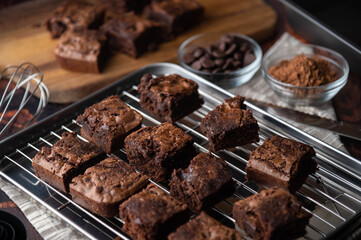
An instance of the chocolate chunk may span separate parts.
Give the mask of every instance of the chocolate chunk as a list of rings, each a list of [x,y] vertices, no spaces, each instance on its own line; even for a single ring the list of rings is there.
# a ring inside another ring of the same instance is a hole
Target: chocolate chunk
[[[213,70],[212,73],[218,73],[222,72],[222,69],[221,68],[217,68]]]
[[[182,58],[182,59],[184,62],[185,63],[189,65],[190,64],[193,62],[194,62],[195,58],[191,53],[187,53],[183,55]]]
[[[221,42],[220,44],[219,42],[218,49],[223,52],[226,51],[227,47],[227,43],[225,42]]]
[[[194,57],[198,59],[199,58],[204,55],[205,51],[204,48],[200,47],[199,47],[195,49],[194,48],[193,55]]]
[[[236,68],[240,66],[241,66],[241,61],[233,61],[233,63],[232,63],[234,68]]]
[[[224,59],[220,59],[222,58],[218,59],[215,59],[215,64],[218,66],[222,66],[224,63],[225,62]]]
[[[227,49],[225,53],[227,56],[231,54],[236,50],[237,46],[237,45],[233,43],[233,45],[232,43],[228,49]]]
[[[244,66],[246,66],[253,62],[255,60],[255,56],[253,52],[248,51],[248,53],[247,51],[244,57],[244,61],[243,59]]]
[[[230,68],[232,65],[233,59],[229,58],[227,59],[226,60],[224,66],[223,64],[222,70],[226,70]]]
[[[222,58],[226,55],[225,54],[224,52],[217,49],[216,49],[212,51],[212,56],[214,56],[216,58]]]
[[[233,41],[233,36],[229,34],[225,34],[227,35],[223,35],[221,38],[221,42],[230,43],[234,42]]]
[[[196,61],[192,63],[191,67],[197,70],[200,70],[202,68],[201,63],[200,61]]]
[[[243,54],[239,53],[240,52],[236,52],[233,54],[233,58],[236,60],[243,60]]]
[[[214,61],[211,60],[213,59],[206,57],[202,57],[200,60],[202,67],[207,68],[205,69],[210,69],[214,67],[215,67],[215,65]]]

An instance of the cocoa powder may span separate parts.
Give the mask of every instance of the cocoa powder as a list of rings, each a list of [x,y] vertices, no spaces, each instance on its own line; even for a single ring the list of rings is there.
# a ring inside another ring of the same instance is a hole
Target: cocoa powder
[[[280,62],[278,66],[273,66],[269,68],[268,73],[274,78],[282,82],[290,84],[297,86],[305,87],[325,85],[334,81],[337,79],[337,75],[335,71],[331,69],[329,63],[323,59],[319,58],[309,58],[302,54],[297,56],[291,60],[284,60]]]

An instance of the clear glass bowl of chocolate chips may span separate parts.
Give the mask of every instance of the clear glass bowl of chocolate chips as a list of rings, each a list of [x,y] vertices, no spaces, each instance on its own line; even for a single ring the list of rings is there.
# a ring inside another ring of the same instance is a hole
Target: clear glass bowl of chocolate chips
[[[297,105],[301,106],[312,105],[320,105],[332,99],[342,88],[347,82],[349,71],[349,66],[346,60],[338,53],[332,50],[320,46],[304,44],[300,46],[268,51],[263,58],[262,63],[262,73],[265,80],[280,99],[291,105]]]
[[[213,83],[224,88],[231,88],[242,85],[250,80],[259,69],[261,65],[262,51],[256,41],[242,34],[230,33],[204,33],[193,36],[182,43],[178,52],[178,60],[183,67]]]

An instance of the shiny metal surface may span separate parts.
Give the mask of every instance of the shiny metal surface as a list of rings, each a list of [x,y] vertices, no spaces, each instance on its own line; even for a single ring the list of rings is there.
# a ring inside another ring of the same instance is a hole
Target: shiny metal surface
[[[80,127],[74,120],[85,108],[109,95],[118,94],[124,102],[141,113],[144,118],[143,125],[147,126],[160,124],[158,120],[142,110],[138,101],[139,97],[135,87],[143,73],[150,73],[157,75],[176,73],[196,81],[200,87],[199,91],[205,102],[201,108],[177,122],[176,125],[192,136],[198,151],[207,151],[208,143],[207,138],[199,132],[199,122],[206,114],[225,99],[234,95],[204,80],[176,65],[167,63],[160,63],[147,66],[123,78],[107,87],[72,105],[55,115],[15,135],[0,145],[0,175],[26,192],[31,196],[91,239],[112,239],[117,235],[124,239],[130,238],[121,231],[122,220],[118,218],[103,218],[93,214],[74,203],[70,196],[55,189],[36,177],[30,161],[41,147],[54,145],[64,131],[79,131]],[[270,114],[250,103],[245,102],[253,111],[261,127],[260,134],[261,141],[256,144],[251,144],[237,148],[231,151],[225,150],[216,153],[227,161],[230,170],[237,184],[236,193],[231,197],[221,202],[206,212],[229,227],[234,227],[234,221],[231,214],[234,202],[256,193],[266,187],[245,180],[245,167],[250,153],[267,138],[277,134],[302,141],[314,146],[317,153],[316,159],[319,165],[319,169],[314,175],[310,176],[302,187],[296,194],[304,206],[305,210],[312,213],[312,217],[307,227],[307,234],[300,239],[332,239],[347,228],[352,230],[353,224],[359,217],[361,213],[361,163],[352,157],[339,151]],[[126,161],[126,155],[123,148],[113,154]],[[168,193],[169,186],[155,183]]]
[[[248,99],[248,103],[249,102],[271,114],[277,116],[281,118],[295,121],[301,123],[319,128],[331,131],[342,136],[352,138],[361,141],[361,126],[354,125],[344,122],[334,121],[329,119],[323,118],[294,110],[289,108],[285,108],[263,102],[255,100]]]

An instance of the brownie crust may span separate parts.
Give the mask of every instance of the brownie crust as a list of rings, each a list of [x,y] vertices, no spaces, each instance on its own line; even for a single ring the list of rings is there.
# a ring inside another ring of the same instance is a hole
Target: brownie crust
[[[189,212],[186,205],[175,199],[153,184],[149,184],[148,187],[139,193],[131,197],[119,206],[119,213],[120,217],[125,223],[123,226],[123,231],[128,234],[133,238],[138,240],[141,239],[146,239],[150,240],[155,239],[165,239],[168,234],[176,229],[176,227],[186,222],[189,215]]]
[[[294,239],[303,235],[307,232],[305,229],[312,214],[307,213],[302,207],[297,198],[282,188],[269,188],[271,189],[261,191],[260,193],[239,201],[234,204],[233,211],[233,217],[235,220],[238,227],[245,231],[247,235],[256,240],[285,239]]]
[[[282,187],[292,192],[297,191],[303,184],[306,180],[309,174],[315,173],[317,169],[317,162],[311,157],[315,156],[315,152],[312,147],[294,140],[284,138],[276,135],[276,136],[266,140],[262,145],[252,152],[246,167],[246,179],[255,181],[268,186],[277,186]]]
[[[72,71],[84,72],[89,73],[100,73],[103,61],[106,55],[105,48],[106,39],[105,35],[101,33],[96,30],[85,30],[81,31],[75,32],[68,31],[61,36],[57,45],[54,51],[55,56],[59,66],[62,68]]]
[[[117,215],[120,203],[143,187],[147,182],[147,177],[141,173],[137,173],[129,164],[115,157],[110,157],[87,169],[84,174],[78,176],[73,179],[69,187],[72,198],[75,202],[97,214],[104,217],[113,217]]]
[[[93,143],[87,143],[81,140],[77,137],[75,132],[71,133],[66,132],[62,134],[62,138],[50,148],[44,147],[39,151],[33,159],[32,165],[37,176],[57,188],[65,192],[69,191],[69,184],[74,177],[84,172],[86,168],[96,164],[105,156],[104,152]]]
[[[201,212],[198,216],[195,217],[185,224],[179,227],[176,231],[172,233],[168,236],[168,240],[243,240],[242,236],[235,230],[225,226],[209,216],[205,212]]]
[[[245,97],[237,96],[232,98],[226,99],[222,105],[218,106],[207,114],[201,121],[200,129],[208,137],[210,146],[213,151],[217,151],[221,149],[239,146],[259,141],[259,133],[258,135],[259,127],[257,121],[253,116],[251,109],[245,110],[246,106],[243,103]]]
[[[169,123],[163,123],[153,127],[145,127],[129,135],[125,140],[125,148],[129,162],[139,170],[143,172],[155,180],[159,181],[163,181],[169,178],[172,173],[173,169],[188,167],[189,162],[196,154],[193,145],[193,141],[192,137],[185,133],[180,129]]]
[[[174,74],[166,76],[160,76],[153,78],[151,74],[147,73],[141,78],[141,82],[138,86],[138,91],[140,94],[140,103],[143,108],[166,121],[170,122],[174,122],[191,113],[197,109],[200,108],[203,103],[203,99],[201,99],[198,93],[198,85],[192,80],[181,77],[180,75]]]
[[[222,159],[206,153],[201,153],[192,159],[190,165],[184,170],[180,169],[174,170],[170,184],[170,194],[181,201],[187,204],[192,211],[197,212],[203,209],[205,209],[230,196],[235,192],[235,185],[230,172],[228,171],[226,162]]]
[[[141,114],[129,107],[129,106],[119,99],[119,96],[113,95],[97,103],[86,109],[82,115],[78,116],[77,121],[82,125],[81,134],[82,136],[98,145],[100,147],[104,149],[108,154],[117,150],[124,145],[124,139],[132,132],[140,128],[142,123],[143,118]]]
[[[102,24],[104,16],[104,8],[94,5],[88,1],[82,0],[73,1],[69,0],[63,4],[56,9],[49,20],[47,20],[46,25],[48,31],[50,31],[52,38],[57,38],[61,36],[64,32],[68,30],[73,31],[79,31],[87,29],[94,29],[98,27]]]

